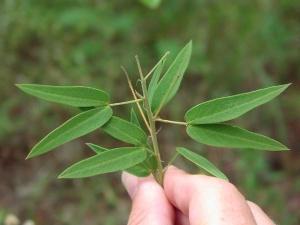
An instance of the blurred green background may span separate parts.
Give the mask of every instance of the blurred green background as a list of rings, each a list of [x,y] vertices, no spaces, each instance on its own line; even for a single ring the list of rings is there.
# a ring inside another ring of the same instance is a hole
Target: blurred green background
[[[28,161],[23,160],[30,148],[42,137],[78,111],[69,108],[43,102],[23,94],[14,87],[14,83],[34,83],[60,85],[84,85],[102,88],[112,93],[113,102],[131,99],[125,78],[120,69],[121,64],[127,68],[133,79],[138,77],[133,55],[138,54],[145,70],[149,70],[167,49],[171,51],[171,59],[191,38],[194,44],[192,59],[180,92],[163,112],[163,117],[181,121],[184,113],[190,106],[205,100],[269,86],[273,84],[294,83],[280,98],[242,117],[236,122],[251,130],[261,132],[285,143],[292,151],[284,153],[217,149],[208,148],[190,140],[181,127],[163,126],[160,132],[160,145],[164,152],[163,157],[168,160],[177,145],[185,145],[205,155],[222,169],[250,200],[258,203],[279,224],[293,225],[300,223],[300,158],[299,147],[300,123],[300,2],[296,0],[256,0],[234,1],[201,0],[179,1],[163,0],[159,5],[151,7],[150,0],[109,0],[0,0],[0,215],[0,225],[7,214],[14,214],[22,221],[31,220],[38,224],[50,225],[57,224],[125,224],[130,207],[130,202],[120,182],[120,174],[107,175],[81,180],[57,180],[56,176],[69,165],[92,154],[83,143],[92,142],[106,146],[119,146],[117,142],[100,132],[96,132],[62,147],[50,154]],[[181,159],[174,164],[191,172],[197,172]],[[129,117],[128,109],[119,107],[117,113],[125,118]]]

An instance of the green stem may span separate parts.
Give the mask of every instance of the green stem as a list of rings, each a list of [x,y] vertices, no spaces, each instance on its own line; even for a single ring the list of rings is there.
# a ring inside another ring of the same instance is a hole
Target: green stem
[[[122,102],[112,103],[108,105],[112,106],[110,107],[123,105],[130,104],[138,102],[143,101],[143,99],[135,99],[137,100],[131,100]]]
[[[179,125],[187,126],[187,123],[185,122],[177,121],[169,120],[158,118],[157,117],[156,121],[166,123],[172,124]]]
[[[153,146],[154,153],[157,161],[158,166],[157,170],[154,175],[155,178],[160,185],[163,185],[163,169],[158,143],[156,132],[155,119],[151,110],[151,108],[148,99],[148,92],[145,78],[144,77],[141,68],[138,57],[136,55],[136,59],[140,76],[141,80],[141,84],[144,97],[144,105],[150,128],[150,134]]]

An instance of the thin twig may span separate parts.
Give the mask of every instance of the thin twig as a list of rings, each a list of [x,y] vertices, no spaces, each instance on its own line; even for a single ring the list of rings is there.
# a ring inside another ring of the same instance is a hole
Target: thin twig
[[[132,85],[131,81],[128,74],[126,70],[122,65],[121,68],[123,71],[127,79],[128,84],[133,96],[135,100],[138,99],[136,96],[135,92]],[[139,103],[140,102],[136,102],[136,104],[141,115],[146,126],[150,133],[151,133],[151,130],[149,124],[141,107]]]
[[[136,95],[140,98],[143,98],[143,94],[142,96],[139,92],[135,91]]]
[[[153,72],[158,66],[161,62],[163,59],[164,61],[164,58],[171,52],[167,51],[163,56],[156,64],[148,73],[145,77],[144,79],[146,80],[150,77]]]
[[[140,99],[136,99],[122,102],[118,102],[109,104],[111,107],[116,106],[125,105],[135,103],[142,101],[144,100],[141,98]]]
[[[179,125],[187,126],[187,123],[186,122],[178,121],[169,120],[158,118],[156,118],[156,121],[166,123],[172,124]]]
[[[179,154],[177,151],[172,157],[166,166],[165,165],[164,172],[165,172],[170,165],[175,161]]]

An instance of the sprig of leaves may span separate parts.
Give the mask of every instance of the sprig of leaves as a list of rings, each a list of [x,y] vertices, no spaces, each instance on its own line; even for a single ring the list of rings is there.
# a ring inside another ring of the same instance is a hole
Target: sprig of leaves
[[[30,84],[20,84],[16,86],[24,92],[47,101],[63,104],[79,108],[84,111],[73,117],[51,132],[33,147],[28,156],[30,158],[46,153],[61,145],[98,129],[114,138],[132,146],[110,149],[88,142],[88,147],[94,151],[95,155],[76,163],[65,170],[59,177],[64,178],[80,178],[93,176],[106,173],[124,170],[137,176],[147,176],[152,173],[158,182],[162,183],[163,167],[157,137],[156,122],[160,122],[186,126],[187,135],[199,143],[216,147],[276,151],[288,150],[288,148],[279,142],[263,135],[252,132],[239,127],[224,123],[239,117],[259,106],[270,101],[282,93],[290,84],[278,85],[236,95],[209,100],[192,107],[185,113],[184,121],[175,121],[160,118],[160,113],[163,107],[167,105],[178,91],[192,53],[192,42],[190,41],[178,54],[175,59],[163,74],[167,55],[166,53],[145,77],[138,59],[136,56],[143,94],[137,93],[133,86],[125,69],[124,68],[134,100],[111,103],[109,94],[104,91],[90,87],[74,86],[57,86]],[[228,180],[224,173],[202,156],[183,147],[176,148],[176,153],[190,161],[213,176]],[[113,114],[113,108],[121,105],[136,104],[139,114],[132,106],[130,114],[130,122]],[[151,77],[149,84],[146,80]]]

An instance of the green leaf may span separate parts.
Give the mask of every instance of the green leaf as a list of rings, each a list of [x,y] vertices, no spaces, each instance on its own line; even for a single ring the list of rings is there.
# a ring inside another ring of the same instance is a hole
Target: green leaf
[[[143,130],[139,127],[134,124],[123,119],[115,116],[113,116],[109,121],[109,122],[105,124],[102,128],[105,132],[115,138],[124,142],[129,143],[135,145],[146,145],[147,143],[147,136]]]
[[[145,177],[149,175],[150,175],[150,172],[151,174],[149,167],[148,169],[144,163],[140,163],[136,165],[127,169],[126,168],[126,172],[127,172],[134,175],[138,177]]]
[[[284,150],[288,150],[288,148],[279,142],[263,135],[248,131],[244,129],[238,127],[222,124],[209,124],[205,125],[189,125],[187,128],[187,132],[190,137],[195,140],[203,144],[209,145],[217,147],[236,148],[245,148],[263,150],[277,151]]]
[[[124,170],[133,166],[145,160],[146,156],[146,149],[142,147],[123,147],[117,148],[112,150],[101,153],[76,163],[68,168],[59,175],[59,178],[81,178],[93,176],[101,174],[119,171]]]
[[[45,137],[38,143],[35,145],[27,157],[27,158],[31,158],[45,153],[63,144],[93,131],[102,126],[111,118],[112,114],[112,109],[108,106],[104,108],[98,108],[83,112],[70,119],[54,130]]]
[[[94,151],[95,153],[99,154],[104,152],[108,150],[110,150],[101,146],[95,145],[97,144],[90,143],[86,143],[88,147]]]
[[[178,147],[177,149],[176,147],[177,152],[184,157],[192,162],[200,168],[204,169],[206,171],[216,177],[226,180],[228,180],[228,179],[224,173],[223,173],[215,166],[208,160],[202,156],[191,151],[187,149],[182,147]]]
[[[154,71],[149,84],[148,87],[148,98],[150,103],[151,103],[153,98],[154,92],[157,87],[161,74],[162,73],[165,61],[166,60],[161,60],[160,62]]]
[[[131,122],[132,123],[139,127],[141,127],[141,125],[139,121],[138,117],[134,109],[135,108],[131,108],[130,120]]]
[[[151,170],[150,170],[144,162],[142,162],[138,164],[125,170],[128,172],[136,176],[140,177],[144,177],[149,175]],[[108,149],[91,143],[87,143],[87,144],[94,152],[98,154],[102,153],[106,151],[110,151],[112,149]]]
[[[174,97],[178,90],[180,86],[180,84],[183,78],[184,73],[188,65],[191,56],[192,48],[192,41],[190,41],[179,53],[160,81],[155,89],[152,101],[151,103],[152,111],[157,113],[165,105]]]
[[[104,91],[89,87],[77,86],[52,86],[48,85],[28,84],[17,84],[16,86],[25,92],[36,97],[49,101],[77,107],[81,107],[102,106],[107,105],[109,101],[109,95]]]
[[[286,84],[284,85],[274,86],[254,91],[231,96],[216,99],[205,102],[195,106],[186,112],[185,116],[185,120],[190,124],[204,124],[217,123],[226,121],[234,119],[255,108],[271,100],[277,96],[285,90],[290,84]]]
[[[151,171],[155,171],[157,168],[157,162],[156,157],[152,154],[148,152],[146,160],[141,163],[138,164],[126,170],[128,172],[136,176],[141,177],[145,177],[150,175],[151,173]]]

